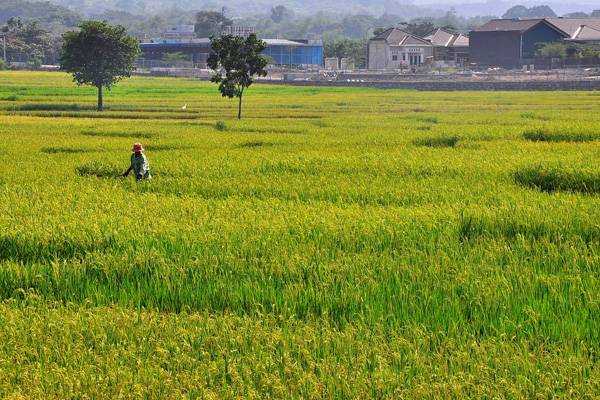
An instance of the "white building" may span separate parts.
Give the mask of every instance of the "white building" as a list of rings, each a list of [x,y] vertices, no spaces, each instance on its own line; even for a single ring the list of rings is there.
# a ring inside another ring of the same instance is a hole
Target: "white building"
[[[426,40],[396,28],[390,28],[369,41],[368,52],[368,69],[391,69],[408,68],[411,66],[418,66],[427,62],[428,58],[433,57],[433,45]]]

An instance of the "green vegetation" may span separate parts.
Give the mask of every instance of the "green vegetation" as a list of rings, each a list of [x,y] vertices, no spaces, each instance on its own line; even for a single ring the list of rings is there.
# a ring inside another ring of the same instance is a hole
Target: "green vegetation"
[[[99,22],[90,20],[82,22],[79,26],[79,30],[66,32],[63,36],[64,41],[60,58],[60,69],[73,75],[73,81],[80,85],[91,85],[98,89],[98,111],[103,111],[103,88],[109,89],[123,78],[128,77],[135,68],[134,64],[140,51],[139,43],[136,39],[128,35],[125,28],[121,26],[113,27],[104,22]]]
[[[235,119],[236,105],[222,98],[212,84],[189,79],[132,78],[115,87],[103,113],[93,112],[96,91],[89,87],[75,88],[68,74],[0,72],[0,368],[0,398],[414,398],[597,398],[600,394],[600,371],[596,366],[600,343],[600,229],[598,141],[530,141],[522,133],[532,129],[587,127],[598,132],[597,97],[586,93],[446,92],[442,93],[352,88],[326,88],[253,85],[245,94],[245,120]],[[143,142],[154,179],[138,183],[115,176],[128,167],[131,145]],[[422,142],[442,143],[449,138],[461,138],[449,146],[415,145]]]

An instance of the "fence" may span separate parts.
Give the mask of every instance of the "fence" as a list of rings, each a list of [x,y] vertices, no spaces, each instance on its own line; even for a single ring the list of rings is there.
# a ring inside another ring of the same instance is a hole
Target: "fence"
[[[292,68],[282,65],[268,65],[268,76],[256,78],[260,81],[286,81],[355,83],[368,82],[388,82],[392,83],[413,82],[535,82],[545,81],[550,82],[573,81],[583,82],[590,81],[600,81],[600,61],[595,65],[591,64],[585,65],[555,67],[547,66],[542,68],[528,67],[502,68],[495,67],[445,68],[434,69],[425,67],[421,67],[413,70],[407,68],[400,70],[369,70],[365,69],[331,70],[307,66],[303,68]],[[192,77],[208,81],[214,72],[206,67],[205,63],[177,62],[166,62],[154,60],[138,60],[136,64],[137,68],[136,74],[141,75],[183,77]],[[18,53],[7,53],[7,63],[23,67],[39,67],[58,66],[59,60],[59,55],[49,54],[34,58],[30,54]]]

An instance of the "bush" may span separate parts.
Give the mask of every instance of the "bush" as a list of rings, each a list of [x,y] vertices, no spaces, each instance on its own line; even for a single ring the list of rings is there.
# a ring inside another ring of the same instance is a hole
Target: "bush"
[[[7,63],[3,60],[0,59],[0,70],[5,70],[9,69],[9,67]]]
[[[559,165],[555,166],[538,164],[533,166],[522,166],[516,169],[512,174],[516,183],[526,187],[536,188],[542,191],[550,192],[559,191],[568,191],[586,193],[600,193],[600,174],[594,172],[570,169]]]

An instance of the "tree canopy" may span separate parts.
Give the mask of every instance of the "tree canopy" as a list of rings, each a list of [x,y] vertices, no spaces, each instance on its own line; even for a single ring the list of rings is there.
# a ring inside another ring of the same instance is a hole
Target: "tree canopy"
[[[91,85],[98,88],[98,111],[103,111],[102,94],[102,88],[110,89],[112,85],[118,82],[124,77],[128,77],[135,68],[134,64],[140,51],[139,43],[136,39],[128,35],[126,29],[122,26],[112,27],[105,22],[92,21],[82,21],[79,26],[80,30],[66,32],[63,36],[64,42],[60,59],[60,65],[63,70],[73,74],[74,80],[78,85]]]
[[[208,37],[212,35],[219,36],[225,27],[233,25],[233,21],[225,16],[224,17],[224,12],[210,11],[198,11],[196,15],[195,31],[197,37]]]
[[[545,17],[557,17],[557,15],[549,6],[545,5],[534,6],[529,8],[522,5],[517,5],[508,9],[502,17],[502,18],[507,19],[513,19],[521,17],[536,17],[540,18]]]
[[[219,83],[219,89],[223,97],[239,97],[238,119],[241,119],[242,104],[242,100],[244,89],[248,87],[253,83],[254,75],[263,76],[267,75],[266,65],[268,60],[261,53],[266,49],[267,45],[264,41],[257,39],[256,35],[253,33],[246,38],[240,36],[228,35],[218,38],[211,36],[211,52],[207,60],[207,66],[217,72],[212,76],[211,81],[215,83]],[[225,71],[225,78],[220,70],[221,68]]]

